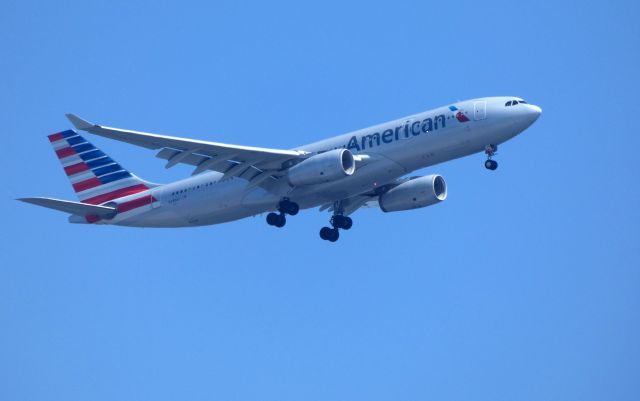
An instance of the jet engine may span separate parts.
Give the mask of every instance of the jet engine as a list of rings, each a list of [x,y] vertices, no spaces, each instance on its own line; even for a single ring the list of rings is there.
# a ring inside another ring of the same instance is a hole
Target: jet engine
[[[446,199],[447,193],[446,183],[443,177],[439,175],[428,175],[430,176],[417,177],[404,182],[383,194],[379,198],[379,205],[382,211],[386,212],[401,211],[419,208],[429,206],[440,202]]]
[[[288,172],[288,179],[291,184],[297,186],[319,184],[334,181],[347,176],[351,176],[355,171],[355,162],[353,154],[348,149],[336,149],[315,155],[290,168]]]

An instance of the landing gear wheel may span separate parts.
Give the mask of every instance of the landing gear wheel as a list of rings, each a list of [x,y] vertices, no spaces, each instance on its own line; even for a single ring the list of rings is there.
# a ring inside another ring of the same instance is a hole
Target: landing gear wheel
[[[331,242],[335,242],[338,240],[339,236],[339,230],[335,228],[323,227],[320,231],[320,235],[321,239],[326,240]]]
[[[494,160],[493,160],[490,159],[485,161],[485,168],[494,171],[492,170],[496,170],[498,166],[498,163]]]
[[[343,229],[347,230],[351,228],[353,224],[352,218],[341,215],[334,215],[331,220],[331,223],[334,228],[339,229]]]
[[[279,204],[278,206],[278,210],[280,213],[292,215],[293,216],[298,214],[299,210],[299,206],[298,204],[287,199],[283,199]]]
[[[267,216],[266,220],[268,225],[279,227],[279,228],[284,226],[286,224],[286,220],[285,215],[271,212]]]
[[[279,214],[281,215],[275,215],[277,216],[277,220],[274,225],[279,228],[283,227],[286,223],[286,218],[284,214]]]
[[[330,230],[331,232],[330,237],[327,239],[331,242],[336,242],[339,238],[339,230],[335,228]]]
[[[341,215],[334,215],[331,219],[330,221],[331,225],[335,228],[342,228],[344,221],[345,217]]]
[[[288,208],[287,214],[294,216],[298,214],[299,210],[300,209],[298,204],[294,202],[291,202],[290,205],[289,210]]]
[[[279,216],[278,214],[272,212],[267,215],[266,220],[267,224],[271,226],[275,226]]]

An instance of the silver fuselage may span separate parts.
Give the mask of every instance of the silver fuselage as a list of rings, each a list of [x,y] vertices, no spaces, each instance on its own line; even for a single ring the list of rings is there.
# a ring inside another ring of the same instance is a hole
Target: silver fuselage
[[[360,157],[354,174],[329,183],[297,187],[291,186],[285,177],[270,185],[253,187],[246,180],[239,178],[224,178],[224,174],[217,172],[208,172],[154,188],[149,191],[157,201],[134,212],[119,214],[111,220],[103,220],[101,224],[148,227],[176,227],[210,225],[236,220],[276,209],[279,202],[284,196],[299,204],[302,209],[316,207],[371,191],[416,170],[483,151],[488,144],[500,144],[521,133],[537,119],[541,112],[539,107],[524,103],[513,107],[505,107],[506,102],[517,97],[488,97],[459,102],[295,148],[314,153],[340,148],[347,148],[355,155]],[[469,121],[460,121],[455,115],[461,110]],[[118,201],[127,201],[126,197]]]

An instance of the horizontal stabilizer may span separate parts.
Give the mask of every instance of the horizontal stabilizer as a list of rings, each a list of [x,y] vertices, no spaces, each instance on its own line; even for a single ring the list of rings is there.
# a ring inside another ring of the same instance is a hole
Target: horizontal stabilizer
[[[111,218],[117,214],[117,209],[113,207],[94,205],[77,202],[48,198],[34,197],[36,198],[22,198],[16,199],[21,201],[56,210],[82,216],[96,216],[104,218]]]

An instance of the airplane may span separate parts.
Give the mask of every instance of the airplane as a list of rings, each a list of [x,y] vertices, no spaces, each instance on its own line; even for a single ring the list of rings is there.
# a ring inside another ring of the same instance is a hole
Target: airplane
[[[243,146],[126,130],[93,124],[73,114],[65,115],[77,130],[159,151],[156,156],[167,161],[166,169],[181,163],[195,167],[191,177],[163,185],[148,182],[128,171],[72,129],[47,136],[80,202],[41,197],[17,199],[25,202],[68,213],[70,223],[99,224],[138,227],[185,227],[218,224],[266,213],[266,221],[270,226],[284,227],[287,215],[294,216],[302,209],[317,208],[331,213],[330,226],[321,227],[320,238],[334,243],[340,237],[339,230],[348,230],[353,226],[352,213],[363,207],[378,207],[384,212],[404,211],[438,204],[447,198],[447,185],[442,175],[408,176],[413,171],[480,152],[486,153],[485,169],[495,170],[499,164],[493,159],[499,145],[523,132],[541,116],[541,108],[518,97],[488,97],[462,101],[288,150]]]

